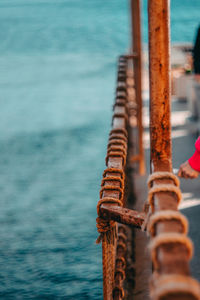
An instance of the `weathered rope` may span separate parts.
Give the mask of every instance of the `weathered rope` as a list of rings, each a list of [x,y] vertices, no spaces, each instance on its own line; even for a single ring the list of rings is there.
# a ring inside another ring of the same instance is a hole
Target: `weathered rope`
[[[121,188],[123,189],[124,187],[124,182],[120,177],[116,176],[108,176],[110,177],[105,177],[102,179],[101,186],[104,186],[105,182],[110,182],[110,181],[114,182],[118,182],[119,183]]]
[[[124,134],[118,133],[112,133],[109,138],[109,142],[110,141],[114,139],[118,139],[123,140],[127,143],[127,138]]]
[[[116,152],[114,151],[118,152],[121,151],[123,154],[124,155],[128,154],[127,153],[127,152],[122,145],[111,145],[109,148],[108,146],[107,155],[111,152]]]
[[[122,269],[125,269],[126,267],[126,261],[124,257],[120,256],[121,257],[117,257],[116,260],[116,265],[120,264]]]
[[[116,129],[112,129],[110,132],[110,136],[112,133],[119,133],[124,134],[127,138],[128,136],[128,134],[126,129],[122,128],[114,128]]]
[[[100,199],[103,198],[103,192],[105,191],[109,191],[107,190],[111,191],[114,191],[119,192],[119,199],[117,199],[121,201],[123,200],[124,192],[122,188],[118,186],[109,185],[105,185],[101,187],[100,192]]]
[[[127,249],[126,242],[127,240],[126,231],[125,227],[120,225],[118,228],[118,235],[117,248],[115,266],[115,277],[114,275],[115,282],[113,290],[113,298],[115,298],[116,294],[121,294],[121,298],[123,299],[125,294],[124,295],[123,282],[125,279],[125,269],[126,265],[125,258]]]
[[[116,99],[122,99],[126,101],[127,96],[125,92],[121,91],[117,91],[116,94]],[[116,101],[117,103],[117,100]]]
[[[151,174],[148,179],[147,183],[149,188],[151,188],[153,181],[159,179],[159,180],[162,179],[171,179],[173,180],[175,185],[178,187],[180,186],[180,182],[177,176],[171,172],[155,172]]]
[[[126,100],[124,99],[116,99],[116,100],[113,106],[113,110],[114,110],[116,106],[125,107],[126,109]]]
[[[152,259],[155,269],[158,269],[159,266],[157,258],[157,251],[158,247],[168,244],[176,244],[178,243],[183,245],[187,248],[188,254],[188,259],[192,259],[191,258],[193,254],[193,245],[191,241],[188,237],[183,234],[182,234],[170,232],[168,233],[164,233],[160,234],[153,239],[150,244],[151,253]]]
[[[98,201],[97,208],[97,213],[100,217],[100,208],[101,204],[105,203],[108,204],[110,203],[111,205],[111,203],[119,206],[122,206],[122,204],[121,200],[111,197],[105,197],[103,198]]]
[[[154,194],[158,193],[159,192],[172,192],[176,194],[177,198],[177,203],[179,204],[182,199],[182,195],[180,189],[172,184],[156,184],[149,190],[148,197],[148,201],[151,207],[152,213],[154,210],[154,203],[153,198]]]
[[[180,222],[182,226],[183,230],[182,234],[187,234],[188,232],[188,223],[187,219],[184,215],[177,211],[169,210],[164,210],[155,213],[152,215],[151,216],[147,227],[152,236],[155,236],[155,225],[159,222],[171,220],[175,220]]]
[[[113,125],[114,118],[124,118],[126,122],[128,121],[128,117],[126,112],[124,113],[114,113],[112,119],[112,123]]]
[[[118,173],[120,174],[122,180],[124,180],[125,176],[124,171],[122,169],[116,168],[109,168],[105,169],[103,173],[103,177],[105,177],[109,174],[113,174],[111,175]]]
[[[178,275],[180,274],[176,274],[170,275],[162,275],[157,277],[154,283],[154,279],[152,282],[151,289],[151,297],[155,300],[160,300],[164,298],[165,297],[169,298],[170,294],[172,298],[176,295],[182,296],[187,295],[193,296],[196,300],[200,300],[200,286],[198,282],[194,279],[188,276]]]
[[[122,145],[126,150],[127,148],[127,144],[124,140],[116,139],[112,139],[114,140],[109,140],[108,145],[108,149],[110,146],[117,145]]]
[[[97,229],[100,234],[96,241],[96,242],[98,245],[101,241],[104,233],[106,236],[106,238],[109,243],[113,243],[114,241],[114,237],[116,237],[116,233],[115,222],[111,220],[111,221],[106,220],[100,217],[100,206],[104,203],[109,204],[114,204],[120,206],[122,206],[122,204],[121,200],[111,197],[104,197],[99,200],[97,206],[97,213],[99,217],[96,218],[96,223]]]
[[[112,151],[108,153],[106,157],[106,161],[105,159],[107,167],[108,165],[108,161],[110,157],[118,157],[122,158],[122,165],[124,166],[126,163],[126,155],[121,152],[118,152]]]
[[[119,293],[120,291],[121,297],[123,299],[125,295],[124,290],[121,286],[115,286],[113,290],[113,298],[116,292],[118,292]]]
[[[118,240],[123,239],[121,240],[125,243],[127,241],[127,237],[124,233],[120,232],[119,234],[118,232]]]

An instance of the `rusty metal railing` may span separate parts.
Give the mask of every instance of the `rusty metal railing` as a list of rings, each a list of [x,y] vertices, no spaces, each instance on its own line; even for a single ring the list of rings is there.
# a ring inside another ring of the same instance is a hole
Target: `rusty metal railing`
[[[178,208],[178,204],[180,196],[178,192],[174,189],[175,183],[171,178],[163,176],[163,172],[172,173],[171,127],[170,120],[170,80],[169,76],[170,72],[170,30],[169,1],[165,0],[159,1],[149,0],[149,6],[148,10],[149,20],[149,60],[150,66],[149,70],[150,84],[150,133],[151,155],[151,166],[152,174],[157,174],[152,182],[152,188],[157,189],[153,196],[153,201],[151,207],[154,219],[154,213],[158,216],[155,226],[155,234],[152,235],[152,244],[154,245],[152,251],[153,256],[154,274],[152,278],[152,299],[199,299],[198,290],[198,283],[190,278],[189,263],[191,256],[192,245],[184,230],[181,214],[175,219],[174,214]]]
[[[125,208],[126,197],[125,188],[126,183],[125,174],[125,169],[127,157],[128,137],[127,125],[128,119],[128,114],[127,107],[128,102],[127,85],[127,76],[128,58],[124,56],[119,58],[117,83],[116,92],[116,97],[113,109],[113,115],[112,128],[110,132],[109,137],[106,160],[107,169],[105,169],[103,176],[100,193],[100,200],[97,209],[98,213],[97,226],[100,236],[97,242],[102,241],[103,278],[103,289],[104,299],[123,299],[124,295],[123,282],[125,278],[125,272],[126,264],[125,260],[127,248],[126,241],[126,229],[123,225],[117,226],[116,222],[124,224],[128,224],[140,228],[144,220],[144,213],[138,213],[132,210]]]
[[[177,211],[181,196],[178,179],[172,172],[171,130],[170,117],[170,86],[169,75],[170,71],[169,30],[169,0],[149,0],[149,36],[150,86],[150,125],[151,175],[148,181],[149,192],[148,197],[148,211],[137,212],[126,207],[126,187],[127,183],[126,176],[126,162],[139,162],[139,173],[144,174],[144,151],[142,145],[142,111],[141,88],[141,58],[140,23],[140,0],[131,0],[133,45],[131,54],[120,57],[118,64],[116,95],[113,111],[112,127],[109,137],[106,160],[107,169],[105,169],[102,180],[100,194],[100,199],[97,206],[97,227],[100,235],[96,242],[102,242],[103,282],[103,291],[104,299],[124,299],[131,296],[126,294],[124,287],[126,272],[127,240],[127,225],[139,228],[148,229],[151,239],[150,247],[153,266],[153,274],[151,278],[149,292],[153,300],[200,300],[200,294],[199,283],[190,276],[189,261],[192,256],[193,246],[187,235],[188,223],[186,218]],[[129,123],[131,114],[135,116],[137,121],[135,126],[138,138],[134,142],[138,143],[139,153],[131,157],[127,157],[127,151],[129,143]],[[135,91],[133,96],[129,95],[130,82]],[[133,67],[133,72],[130,71],[130,66]]]

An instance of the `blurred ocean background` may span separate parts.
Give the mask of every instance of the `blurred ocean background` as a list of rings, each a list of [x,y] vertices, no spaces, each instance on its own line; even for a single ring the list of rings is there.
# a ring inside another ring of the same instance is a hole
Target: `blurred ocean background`
[[[129,21],[128,1],[110,0],[1,0],[0,7],[0,189],[0,299],[102,299],[101,246],[94,245],[97,234],[95,226],[96,208],[101,177],[105,165],[104,161],[108,132],[110,127],[111,109],[114,97],[115,77],[117,56],[127,51],[129,47]],[[171,5],[171,24],[172,42],[193,42],[200,19],[200,0],[172,0]],[[143,31],[144,43],[147,43],[147,16],[146,12],[147,3],[143,0]]]

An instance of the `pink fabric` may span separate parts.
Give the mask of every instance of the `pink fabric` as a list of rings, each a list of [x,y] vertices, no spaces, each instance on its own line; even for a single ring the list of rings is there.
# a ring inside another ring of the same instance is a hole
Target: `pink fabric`
[[[196,149],[194,153],[191,158],[190,157],[188,161],[190,165],[194,170],[195,170],[199,172],[200,172],[200,136],[195,143],[195,147]]]

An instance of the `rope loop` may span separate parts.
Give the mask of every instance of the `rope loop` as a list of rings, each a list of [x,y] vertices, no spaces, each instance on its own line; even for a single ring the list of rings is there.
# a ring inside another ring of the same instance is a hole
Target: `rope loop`
[[[121,145],[112,145],[108,148],[107,153],[108,154],[111,152],[116,152],[114,151],[118,152],[121,151],[125,156],[127,153],[123,146]]]
[[[187,219],[184,215],[177,211],[169,210],[164,210],[155,213],[152,215],[151,215],[147,228],[149,232],[150,232],[152,236],[155,236],[155,226],[158,222],[171,220],[175,220],[181,223],[182,227],[182,232],[183,234],[187,234],[188,232],[188,223]]]
[[[114,191],[119,192],[119,199],[116,200],[122,201],[123,199],[124,192],[122,188],[118,186],[109,185],[105,185],[101,187],[100,192],[100,198],[103,198],[103,194],[104,191]],[[104,197],[104,198],[108,198],[106,197]],[[115,199],[114,197],[113,199]]]
[[[127,234],[127,230],[125,225],[121,224],[119,224],[118,227],[118,232],[121,233],[125,234],[126,235]]]
[[[107,242],[110,243],[114,244],[114,241],[116,237],[116,223],[113,221],[106,220],[100,217],[100,208],[101,204],[105,203],[108,204],[114,204],[120,206],[122,206],[122,202],[119,200],[115,198],[111,197],[104,197],[99,200],[97,206],[97,212],[98,216],[96,219],[96,223],[97,229],[100,234],[96,241],[97,244],[99,244],[105,235],[106,239]]]
[[[156,180],[165,179],[169,179],[173,180],[174,184],[178,187],[180,186],[180,182],[177,176],[171,172],[155,172],[151,174],[148,179],[147,183],[149,188],[153,187],[152,186],[153,181]]]
[[[117,91],[116,94],[116,99],[120,99],[126,100],[127,96],[125,92],[121,91]],[[118,100],[116,100],[116,101],[117,101]]]
[[[105,177],[102,179],[101,186],[104,186],[105,182],[109,182],[110,181],[119,183],[120,186],[123,190],[124,186],[124,182],[120,177],[116,176],[108,176],[110,177]]]
[[[113,110],[114,110],[116,106],[125,107],[125,109],[127,109],[126,104],[126,100],[124,99],[116,99],[116,100],[113,106]]]
[[[126,129],[124,128],[115,128],[110,131],[110,135],[113,133],[121,133],[124,134],[128,139],[128,134]]]
[[[166,297],[171,299],[172,296],[172,299],[176,295],[182,296],[187,295],[193,296],[195,300],[200,300],[200,286],[197,280],[194,279],[188,276],[181,275],[177,274],[170,274],[168,275],[164,275],[158,276],[155,280],[154,277],[151,283],[151,297],[155,300],[160,300]]]
[[[122,257],[117,257],[116,260],[116,265],[121,264],[120,268],[125,269],[126,267],[126,263],[125,258],[121,256]]]
[[[118,168],[109,168],[105,169],[103,173],[103,177],[105,177],[109,174],[113,174],[112,175],[117,173],[121,175],[121,179],[124,180],[125,176],[124,171],[122,169]]]
[[[127,241],[127,237],[124,233],[120,232],[122,233],[118,233],[118,240],[120,240],[120,237],[122,239],[124,243]]]
[[[182,199],[182,197],[180,189],[172,184],[156,184],[149,190],[148,197],[148,201],[151,207],[152,213],[154,210],[154,203],[153,198],[154,194],[158,193],[159,192],[172,192],[176,194],[177,198],[178,205]]]
[[[105,198],[101,198],[98,202],[97,207],[97,213],[100,218],[100,208],[101,204],[105,203],[108,204],[114,204],[120,206],[122,206],[122,202],[118,199],[111,197],[103,197]]]
[[[126,244],[122,242],[118,242],[117,247],[117,252],[119,252],[121,247],[122,250],[123,248],[123,254],[125,254],[127,249]]]
[[[109,137],[109,141],[114,140],[112,139],[117,140],[115,139],[119,140],[117,139],[122,140],[125,142],[126,142],[127,145],[127,138],[124,134],[116,133],[112,133]]]
[[[112,119],[112,123],[113,125],[114,118],[124,118],[127,123],[128,119],[127,113],[114,113]]]
[[[193,245],[191,241],[188,237],[183,234],[170,232],[171,233],[164,233],[160,234],[153,239],[150,244],[152,259],[155,269],[158,269],[159,265],[157,258],[157,251],[158,247],[171,244],[176,244],[178,243],[184,245],[187,249],[188,255],[188,259],[192,259],[191,258],[193,254]]]
[[[126,155],[125,155],[121,152],[116,152],[118,151],[114,152],[116,151],[112,151],[108,153],[106,157],[106,166],[108,166],[108,161],[110,157],[117,157],[122,158],[122,166],[125,166],[126,162]]]
[[[116,145],[120,145],[123,146],[126,150],[127,148],[127,143],[123,140],[117,139],[113,139],[109,141],[108,144],[108,148],[111,146]]]
[[[115,278],[117,274],[120,274],[122,282],[125,278],[125,274],[124,270],[120,268],[116,268],[115,273]]]
[[[114,297],[116,292],[120,293],[121,294],[121,298],[123,299],[125,295],[124,293],[124,289],[120,286],[115,286],[113,290],[113,299]]]

